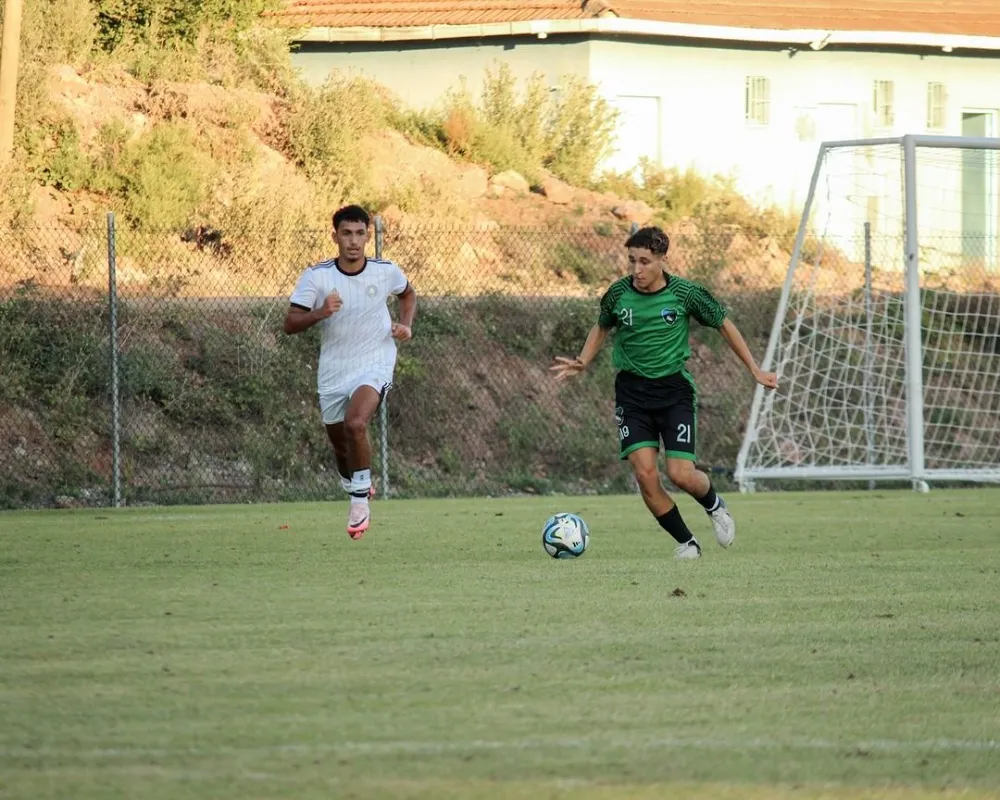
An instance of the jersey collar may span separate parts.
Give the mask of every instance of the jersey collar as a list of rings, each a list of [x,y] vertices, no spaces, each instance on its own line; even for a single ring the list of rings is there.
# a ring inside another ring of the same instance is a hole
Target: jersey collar
[[[354,277],[363,273],[367,266],[369,260],[366,256],[364,263],[361,269],[356,272],[347,272],[342,269],[339,263],[339,258],[334,258],[334,264],[337,270],[342,274],[349,277]]]
[[[663,274],[665,279],[665,285],[661,288],[653,292],[642,291],[635,286],[633,277],[629,275],[629,284],[632,291],[638,294],[648,296],[654,296],[666,291],[669,287],[671,278],[670,274],[663,270]]]

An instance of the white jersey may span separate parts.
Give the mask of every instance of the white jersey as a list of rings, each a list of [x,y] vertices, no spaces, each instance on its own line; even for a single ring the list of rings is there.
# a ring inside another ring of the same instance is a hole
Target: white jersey
[[[339,311],[319,323],[321,331],[321,346],[318,374],[318,389],[320,394],[333,392],[363,373],[384,375],[387,382],[391,382],[396,360],[396,344],[391,335],[392,322],[387,305],[388,296],[402,294],[408,286],[407,278],[395,263],[385,260],[367,259],[362,270],[355,274],[343,273],[334,258],[311,267],[302,274],[290,298],[291,305],[310,310],[318,309],[334,290],[340,295],[343,303]]]

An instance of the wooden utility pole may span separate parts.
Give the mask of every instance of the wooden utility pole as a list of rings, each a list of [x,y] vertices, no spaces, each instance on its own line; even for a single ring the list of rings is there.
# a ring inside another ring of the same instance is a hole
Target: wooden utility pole
[[[0,52],[0,170],[8,165],[12,158],[16,102],[16,93],[19,62],[22,13],[22,0],[5,0],[4,9],[2,45]]]

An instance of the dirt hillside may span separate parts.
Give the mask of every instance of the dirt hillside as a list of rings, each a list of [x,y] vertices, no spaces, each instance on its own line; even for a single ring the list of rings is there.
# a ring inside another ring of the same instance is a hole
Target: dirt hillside
[[[473,294],[486,291],[586,295],[625,269],[621,241],[631,225],[651,222],[655,212],[646,203],[575,187],[548,175],[535,187],[514,171],[491,174],[483,167],[454,158],[439,149],[417,143],[387,127],[367,138],[368,175],[378,196],[419,194],[421,203],[388,203],[377,209],[387,224],[386,253],[407,263],[427,292]],[[141,82],[126,75],[85,75],[63,64],[49,69],[49,90],[56,108],[73,120],[82,150],[92,153],[99,148],[103,129],[113,122],[133,138],[173,122],[194,128],[208,151],[240,147],[251,150],[247,168],[223,173],[214,185],[211,203],[224,213],[253,197],[264,203],[297,207],[318,196],[316,187],[288,154],[287,99],[258,91],[224,88],[204,83]],[[131,233],[119,256],[119,280],[133,292],[187,296],[228,294],[275,295],[286,293],[290,276],[305,263],[329,252],[325,219],[316,214],[304,223],[317,233],[305,236],[272,230],[285,222],[280,213],[263,221],[238,217],[227,224],[183,231]],[[8,243],[0,260],[0,281],[7,286],[28,280],[41,285],[101,290],[106,285],[103,238],[104,214],[112,202],[96,192],[39,185],[33,188],[35,229]],[[775,242],[752,240],[733,230],[713,237],[712,248],[760,281],[780,280],[788,255]],[[705,238],[688,219],[669,227],[689,244]],[[692,243],[673,268],[685,273],[695,256]],[[302,215],[287,224],[301,227]],[[738,275],[723,282],[739,284]]]

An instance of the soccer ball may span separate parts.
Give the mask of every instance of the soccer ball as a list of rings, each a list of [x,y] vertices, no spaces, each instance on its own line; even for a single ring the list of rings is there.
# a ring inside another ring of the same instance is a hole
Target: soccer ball
[[[569,513],[558,513],[549,518],[543,527],[542,534],[542,542],[545,550],[552,558],[575,558],[584,554],[589,542],[589,528],[582,518],[575,514]]]

